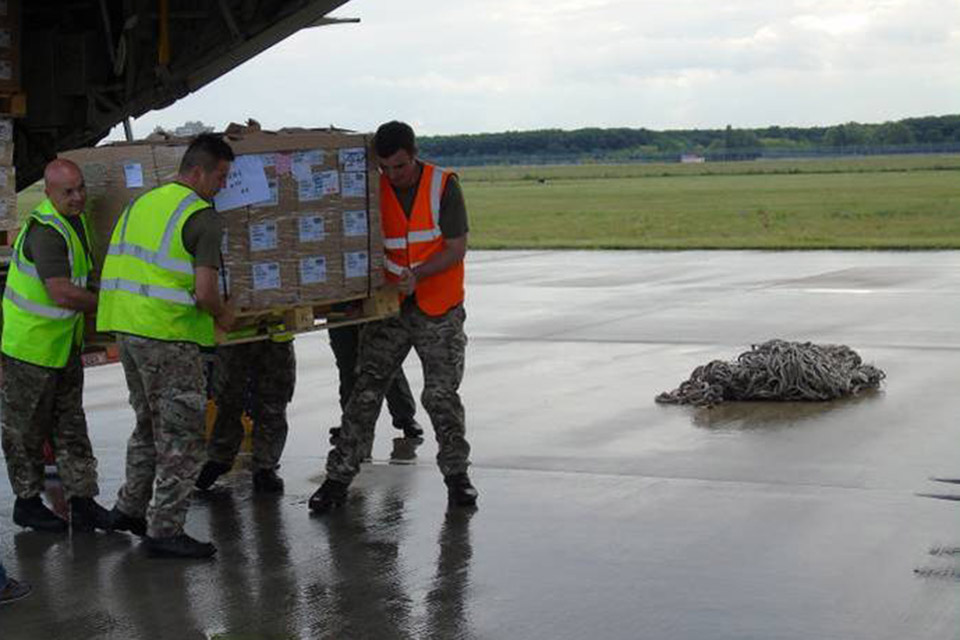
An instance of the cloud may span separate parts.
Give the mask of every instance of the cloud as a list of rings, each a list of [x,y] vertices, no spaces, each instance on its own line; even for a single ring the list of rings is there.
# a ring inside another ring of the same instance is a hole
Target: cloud
[[[137,123],[138,134],[158,123],[173,125],[198,118],[217,124],[256,116],[267,126],[334,124],[369,130],[385,119],[400,118],[416,122],[424,133],[474,132],[529,128],[596,126],[644,126],[652,128],[810,124],[894,119],[914,115],[960,112],[960,76],[954,69],[960,57],[960,3],[952,0],[729,0],[723,3],[688,0],[420,0],[415,7],[395,0],[352,0],[336,13],[362,22],[303,31],[165,111],[146,116]]]

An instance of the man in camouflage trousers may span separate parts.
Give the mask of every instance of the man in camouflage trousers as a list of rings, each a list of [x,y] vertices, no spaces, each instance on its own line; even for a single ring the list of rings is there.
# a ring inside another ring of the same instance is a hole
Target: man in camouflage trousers
[[[48,438],[55,452],[58,470],[70,505],[70,525],[75,532],[108,528],[110,514],[93,499],[98,494],[97,462],[93,454],[82,403],[84,377],[80,354],[83,338],[85,313],[96,311],[97,294],[88,289],[88,277],[92,263],[89,248],[89,230],[85,217],[86,191],[82,173],[74,163],[62,159],[51,162],[44,171],[46,198],[31,214],[15,242],[3,303],[2,441],[10,482],[16,497],[12,519],[21,526],[46,531],[65,531],[69,525],[44,505],[41,497],[44,487],[43,443]]]
[[[394,121],[380,126],[372,144],[381,169],[380,191],[387,280],[397,285],[402,298],[400,315],[364,327],[358,366],[359,375],[343,415],[340,437],[327,457],[327,479],[308,501],[311,511],[320,514],[344,504],[349,484],[358,472],[366,445],[371,439],[386,389],[412,347],[417,352],[424,370],[424,389],[421,399],[433,426],[438,444],[437,462],[446,483],[451,504],[473,506],[479,495],[467,476],[470,447],[465,437],[465,415],[458,391],[464,372],[464,357],[467,340],[464,330],[464,259],[467,243],[467,217],[462,195],[455,174],[417,160],[414,131],[408,125]]]
[[[203,459],[206,396],[200,346],[211,347],[215,344],[215,326],[228,331],[234,319],[234,310],[222,300],[217,283],[223,223],[210,203],[224,185],[234,154],[225,141],[211,134],[201,134],[191,143],[182,158],[177,179],[145,193],[131,203],[116,224],[103,267],[97,329],[116,333],[136,426],[127,444],[126,479],[112,513],[113,528],[144,536],[144,545],[151,556],[203,558],[216,554],[215,545],[194,539],[183,531],[190,499]]]
[[[197,489],[208,490],[218,478],[231,469],[242,442],[244,434],[241,418],[244,408],[245,396],[249,397],[250,417],[254,424],[252,437],[253,449],[253,491],[272,493],[283,492],[283,481],[276,473],[288,433],[286,409],[293,396],[296,379],[296,361],[292,336],[245,343],[217,347],[214,369],[214,396],[217,407],[217,416],[212,436],[207,448],[207,460],[196,482]]]

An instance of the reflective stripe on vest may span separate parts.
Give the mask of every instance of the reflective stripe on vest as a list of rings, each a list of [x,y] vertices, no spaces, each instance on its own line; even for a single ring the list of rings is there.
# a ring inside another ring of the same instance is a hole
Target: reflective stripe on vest
[[[85,289],[92,261],[87,247],[74,227],[57,212],[50,200],[44,200],[31,215],[15,242],[3,303],[4,324],[1,350],[8,356],[41,366],[60,368],[65,367],[72,352],[83,342],[83,313],[57,305],[50,296],[34,264],[25,256],[24,247],[29,230],[35,225],[39,224],[51,227],[63,237],[67,250],[71,284]],[[91,234],[82,213],[79,219],[87,237]]]
[[[421,166],[421,176],[409,217],[406,216],[394,190],[385,176],[381,176],[381,202],[385,257],[384,263],[388,281],[396,282],[405,268],[413,268],[427,261],[434,255],[442,251],[445,243],[440,225],[440,207],[443,193],[448,179],[453,174],[424,162]],[[418,306],[429,315],[440,315],[463,301],[463,260],[442,272],[418,281],[415,293]]]
[[[182,244],[182,229],[191,215],[211,205],[186,186],[172,183],[143,194],[126,208],[113,233],[104,266],[98,315],[98,330],[117,331],[155,339],[191,342],[206,346],[214,343],[213,319],[209,314],[196,306],[193,258]]]

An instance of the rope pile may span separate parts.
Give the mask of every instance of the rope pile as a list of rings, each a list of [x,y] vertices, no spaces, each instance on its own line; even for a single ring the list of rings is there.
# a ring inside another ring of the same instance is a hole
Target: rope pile
[[[873,366],[863,364],[859,355],[847,346],[791,342],[775,339],[752,347],[750,351],[742,353],[735,362],[713,361],[696,368],[688,379],[675,390],[659,394],[656,398],[657,403],[711,406],[729,400],[825,401],[857,394],[864,390],[878,388],[886,373]]]

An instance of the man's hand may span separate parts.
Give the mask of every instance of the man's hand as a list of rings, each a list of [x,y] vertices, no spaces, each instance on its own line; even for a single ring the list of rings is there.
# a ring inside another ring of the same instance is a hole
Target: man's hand
[[[65,277],[46,278],[43,282],[48,294],[57,306],[67,309],[89,313],[95,313],[97,309],[98,295],[86,289],[74,285],[70,279]]]
[[[415,290],[417,282],[417,277],[413,271],[408,268],[404,268],[399,276],[398,289],[405,295],[411,295]]]
[[[214,318],[216,325],[225,332],[228,332],[232,327],[236,319],[235,310],[232,304],[228,303],[224,303],[221,308],[220,312]]]

